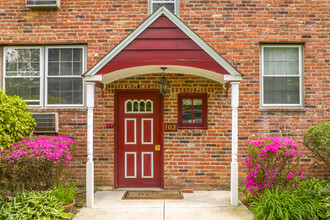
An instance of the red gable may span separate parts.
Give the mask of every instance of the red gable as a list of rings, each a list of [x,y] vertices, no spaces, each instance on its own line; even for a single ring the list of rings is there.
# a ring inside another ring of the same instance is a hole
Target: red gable
[[[163,15],[161,15],[139,35],[134,39],[112,59],[100,69],[97,73],[102,75],[108,73],[118,70],[134,67],[148,65],[173,65],[186,66],[204,69],[223,74],[229,74],[223,67],[208,54],[167,17]]]

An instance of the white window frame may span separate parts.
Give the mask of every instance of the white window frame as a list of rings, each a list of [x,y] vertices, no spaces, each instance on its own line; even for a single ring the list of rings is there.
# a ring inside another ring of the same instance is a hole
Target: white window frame
[[[172,3],[172,1],[166,0],[148,0],[148,15],[152,14],[153,12],[153,3]],[[179,16],[179,0],[174,0],[174,14],[178,16]]]
[[[285,44],[262,44],[260,48],[261,71],[260,78],[260,99],[261,107],[267,108],[270,107],[288,108],[295,107],[303,107],[304,99],[304,83],[303,62],[303,45]],[[298,48],[299,52],[299,59],[298,63],[299,67],[299,75],[266,75],[266,77],[299,77],[299,104],[264,104],[264,96],[263,92],[264,90],[263,86],[264,82],[264,48],[268,48],[266,47],[280,47],[284,48],[293,47]]]
[[[48,93],[47,89],[48,59],[48,49],[53,48],[82,48],[83,52],[82,62],[83,64],[82,69],[82,73],[86,72],[87,66],[87,46],[83,45],[64,45],[60,46],[2,46],[2,58],[3,63],[2,68],[2,80],[1,84],[4,91],[6,90],[5,85],[6,78],[16,78],[11,76],[6,77],[6,49],[10,48],[13,49],[40,49],[40,105],[30,105],[30,108],[46,108],[63,107],[67,108],[76,107],[84,107],[86,102],[86,89],[85,80],[82,76],[82,93],[83,97],[82,100],[82,104],[61,104],[59,105],[47,104],[47,97]],[[74,76],[68,78],[74,78]],[[29,101],[28,99],[24,101]]]
[[[48,93],[48,78],[53,78],[48,76],[48,53],[49,49],[57,49],[76,48],[82,48],[83,55],[82,56],[82,65],[83,63],[82,69],[82,73],[86,72],[87,64],[86,50],[86,46],[72,45],[74,46],[46,46],[45,49],[45,80],[44,78],[45,86],[45,105],[51,107],[68,107],[66,106],[75,107],[80,107],[84,106],[85,102],[85,81],[83,77],[76,75],[78,76],[54,76],[54,78],[78,78],[82,77],[82,104],[67,104],[69,105],[63,104],[47,104],[48,100],[47,101]]]
[[[44,95],[43,91],[44,91],[43,77],[44,63],[42,59],[42,58],[44,55],[43,47],[39,46],[5,46],[7,47],[3,47],[3,54],[2,52],[3,61],[2,82],[2,87],[4,91],[6,91],[5,84],[6,78],[21,78],[23,77],[15,76],[6,76],[6,50],[9,49],[39,49],[40,51],[40,58],[39,63],[40,61],[39,70],[40,72],[39,77],[35,76],[28,76],[25,78],[39,78],[40,80],[39,101],[39,105],[29,105],[32,107],[39,107],[43,106]],[[34,100],[23,100],[26,101],[36,101]]]

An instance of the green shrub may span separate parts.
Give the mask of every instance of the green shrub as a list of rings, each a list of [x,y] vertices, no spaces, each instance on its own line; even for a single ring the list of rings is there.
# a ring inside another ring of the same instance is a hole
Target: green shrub
[[[304,138],[304,145],[311,151],[313,156],[319,160],[324,161],[330,168],[330,121],[328,122],[324,122],[312,127],[305,133]]]
[[[10,96],[4,93],[4,91],[0,90],[0,150],[10,147],[14,142],[18,141],[24,137],[32,134],[34,130],[34,126],[36,125],[35,121],[28,109],[28,105],[18,96]]]
[[[62,207],[63,203],[59,201],[56,197],[52,195],[51,190],[43,191],[35,191],[29,192],[24,190],[21,192],[16,192],[13,196],[9,196],[5,199],[0,201],[0,219],[62,219],[70,219],[74,217],[74,214],[64,212],[64,207]]]
[[[77,187],[75,184],[61,183],[56,187],[53,187],[51,193],[51,194],[64,204],[66,205],[72,203],[75,197],[75,192],[77,188]]]
[[[314,202],[318,203],[319,207],[318,214],[321,218],[326,219],[330,219],[330,183],[324,180],[314,179],[310,179],[302,182],[299,185],[295,190],[295,194],[296,193],[300,195],[307,194],[311,197]]]
[[[330,205],[329,201],[330,195],[330,183],[323,181],[312,179],[300,183],[296,189],[287,190],[282,188],[272,189],[266,189],[260,197],[256,197],[251,204],[252,209],[256,219],[267,219],[284,220],[299,219],[303,220],[308,219],[329,219],[330,217],[329,209]]]

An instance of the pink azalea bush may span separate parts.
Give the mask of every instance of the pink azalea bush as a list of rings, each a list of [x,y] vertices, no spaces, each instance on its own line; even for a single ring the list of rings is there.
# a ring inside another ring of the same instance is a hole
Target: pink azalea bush
[[[288,189],[295,186],[302,171],[302,169],[299,163],[302,154],[292,139],[281,137],[266,137],[250,142],[249,141],[247,152],[247,159],[245,160],[247,172],[246,183],[246,189],[254,196],[260,196],[262,192],[266,189],[281,187]]]
[[[34,190],[47,189],[58,183],[64,176],[67,167],[71,167],[71,163],[73,146],[74,141],[70,138],[61,136],[54,136],[50,137],[42,136],[32,136],[30,137],[26,137],[14,144],[9,148],[5,148],[4,150],[0,150],[0,188],[4,189],[5,188],[11,191],[21,187],[24,186],[25,189]]]

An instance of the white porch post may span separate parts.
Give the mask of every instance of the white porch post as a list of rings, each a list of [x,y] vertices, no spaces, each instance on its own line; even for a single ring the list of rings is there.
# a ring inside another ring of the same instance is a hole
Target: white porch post
[[[87,82],[87,114],[87,153],[86,174],[86,205],[88,208],[92,208],[94,204],[94,172],[93,151],[93,119],[94,97],[94,82]]]
[[[232,118],[232,152],[231,173],[231,206],[238,206],[238,165],[237,158],[238,136],[238,111],[237,111],[239,104],[239,83],[241,82],[231,82],[231,88],[232,92],[231,96]]]

